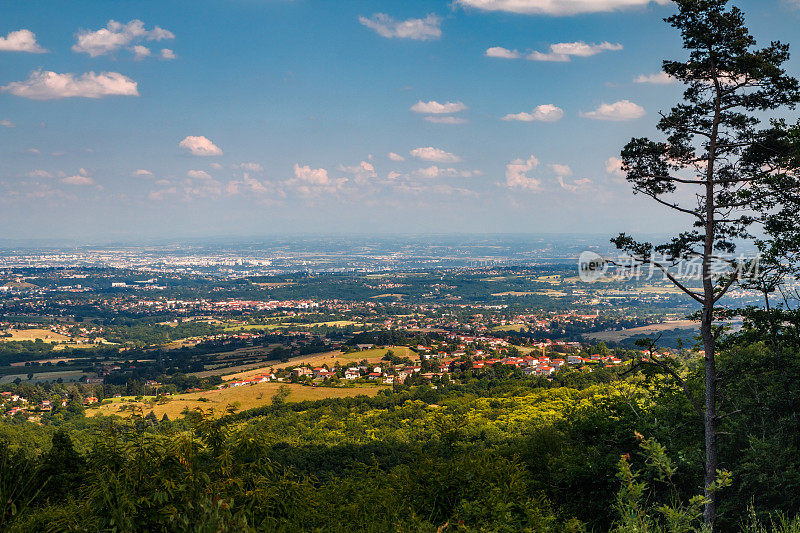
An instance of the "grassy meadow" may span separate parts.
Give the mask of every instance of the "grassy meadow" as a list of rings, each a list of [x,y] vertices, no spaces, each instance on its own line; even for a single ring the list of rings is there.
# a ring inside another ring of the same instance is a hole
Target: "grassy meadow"
[[[214,414],[218,416],[224,414],[229,406],[237,406],[237,410],[246,410],[271,404],[273,397],[283,384],[291,391],[285,401],[292,402],[300,402],[308,400],[349,397],[361,395],[374,396],[383,387],[376,385],[366,385],[349,388],[315,387],[288,383],[266,382],[216,390],[196,392],[171,396],[167,401],[155,402],[155,397],[146,397],[141,401],[132,401],[132,397],[115,398],[112,402],[87,409],[87,416],[108,415],[130,416],[132,409],[141,409],[145,415],[151,411],[160,419],[165,414],[171,419],[179,418],[186,409],[192,410],[198,408],[205,410],[213,409]]]

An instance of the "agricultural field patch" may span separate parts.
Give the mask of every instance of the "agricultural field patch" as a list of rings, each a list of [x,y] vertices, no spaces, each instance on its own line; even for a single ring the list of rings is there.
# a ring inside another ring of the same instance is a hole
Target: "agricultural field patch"
[[[21,330],[13,329],[5,331],[4,333],[10,333],[12,337],[6,337],[0,338],[0,340],[11,341],[35,341],[36,339],[40,339],[44,342],[52,343],[53,342],[66,342],[71,340],[71,337],[60,334],[44,328],[33,328]]]
[[[625,339],[639,335],[649,335],[676,329],[682,329],[691,330],[699,328],[699,323],[691,320],[673,320],[651,325],[614,331],[607,331],[587,333],[583,336],[599,341],[608,341],[619,342]]]
[[[273,397],[283,385],[290,391],[286,401],[293,402],[357,396],[361,395],[374,396],[384,387],[376,385],[366,385],[359,387],[336,388],[330,387],[315,387],[288,383],[267,382],[250,385],[176,395],[172,396],[166,401],[158,403],[152,398],[142,401],[115,401],[86,409],[87,416],[108,415],[118,415],[126,418],[140,409],[145,415],[152,411],[156,417],[162,418],[165,413],[170,419],[179,418],[186,409],[193,410],[199,408],[207,411],[212,408],[215,417],[225,413],[229,406],[237,406],[237,410],[246,410],[271,404]]]

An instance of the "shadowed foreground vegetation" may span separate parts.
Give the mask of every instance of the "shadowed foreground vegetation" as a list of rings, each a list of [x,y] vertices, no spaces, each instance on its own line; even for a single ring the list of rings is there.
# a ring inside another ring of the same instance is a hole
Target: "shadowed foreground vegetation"
[[[287,403],[279,393],[270,406],[215,418],[196,410],[175,421],[148,416],[86,418],[79,414],[43,426],[13,419],[0,424],[0,506],[0,530],[13,531],[299,531],[701,531],[702,427],[683,390],[669,377],[654,373],[563,372],[552,381],[493,378],[491,374],[464,384],[385,391],[376,396]],[[722,424],[719,531],[797,531],[798,523],[790,520],[800,509],[799,396],[794,385],[800,375],[796,346],[787,341],[776,351],[751,333],[743,333],[741,341],[730,340],[720,360],[728,393],[722,403],[728,413]],[[678,368],[692,390],[702,390],[702,375],[692,359]]]

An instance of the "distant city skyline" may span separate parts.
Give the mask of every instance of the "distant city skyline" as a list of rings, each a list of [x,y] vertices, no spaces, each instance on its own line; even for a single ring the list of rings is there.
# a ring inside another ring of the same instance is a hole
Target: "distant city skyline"
[[[685,221],[632,194],[618,167],[619,149],[633,136],[654,135],[659,112],[678,102],[683,88],[661,72],[662,59],[685,57],[678,34],[661,20],[675,10],[668,0],[447,0],[437,1],[203,0],[192,2],[0,2],[0,230],[4,239],[98,242],[309,233],[340,234],[613,234],[620,231],[667,233]],[[800,54],[800,3],[793,0],[731,1],[744,10],[747,23],[760,44],[781,39]],[[800,55],[788,62],[789,74],[800,75]]]

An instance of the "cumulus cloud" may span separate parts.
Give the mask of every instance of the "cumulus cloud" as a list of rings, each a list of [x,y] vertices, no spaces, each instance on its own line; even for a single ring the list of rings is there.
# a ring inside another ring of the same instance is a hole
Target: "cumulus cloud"
[[[654,74],[646,75],[642,74],[636,77],[634,80],[635,83],[659,84],[670,84],[675,83],[676,79],[662,71]]]
[[[583,178],[570,182],[566,182],[563,177],[564,176],[559,175],[557,179],[561,188],[570,192],[576,193],[585,190],[592,184],[592,180],[588,178]]]
[[[72,47],[73,52],[86,53],[93,57],[114,53],[124,47],[130,46],[137,42],[150,41],[158,41],[175,38],[173,33],[157,26],[151,30],[146,30],[141,20],[133,20],[125,24],[110,19],[106,27],[95,31],[83,30],[76,35],[76,42]],[[139,57],[140,53],[136,51],[135,45],[133,52]]]
[[[435,165],[425,168],[420,168],[415,171],[416,175],[427,178],[452,177],[456,177],[467,178],[476,176],[481,174],[481,172],[476,170],[460,170],[453,168],[441,168]]]
[[[309,165],[301,166],[294,164],[294,179],[288,181],[287,185],[294,187],[300,194],[307,196],[322,193],[333,193],[340,189],[348,181],[347,178],[331,179],[326,169],[322,168],[311,168]]]
[[[503,47],[496,46],[488,48],[485,52],[485,56],[488,57],[510,59],[515,59],[521,57],[520,51],[507,49]]]
[[[424,102],[420,100],[410,108],[413,112],[423,114],[451,114],[466,110],[467,106],[461,102],[450,102],[440,103],[436,101],[432,101]]]
[[[252,192],[257,193],[266,193],[270,190],[264,183],[260,181],[250,177],[248,173],[244,173],[243,178],[243,182],[246,187]]]
[[[16,125],[15,123],[7,119],[2,119],[4,120],[0,120],[0,126],[11,128],[15,127]]]
[[[294,176],[300,181],[314,185],[327,185],[331,182],[326,169],[322,168],[314,169],[307,165],[301,167],[297,163],[294,166]]]
[[[387,155],[388,158],[393,161],[405,161],[404,157],[398,154],[393,152],[389,152]]]
[[[477,197],[477,192],[461,187],[455,187],[451,185],[442,183],[424,184],[409,182],[403,182],[398,184],[393,188],[400,193],[419,195],[427,195],[434,194],[450,196],[456,195]]]
[[[568,176],[572,175],[572,170],[568,165],[555,163],[548,165],[554,173],[555,172],[557,176]]]
[[[260,194],[272,193],[279,196],[283,196],[282,191],[277,190],[272,184],[266,183],[253,178],[245,171],[241,180],[236,180],[229,182],[226,186],[226,194],[233,195],[245,192]]]
[[[353,175],[355,183],[361,184],[365,183],[371,179],[378,177],[374,167],[370,162],[362,161],[358,166],[340,166],[340,171]]]
[[[622,100],[611,104],[602,104],[595,110],[581,114],[582,117],[599,120],[612,121],[626,121],[638,119],[645,115],[645,110],[640,106],[628,100]]]
[[[133,50],[135,60],[141,60],[151,55],[150,49],[145,46],[139,45],[135,45],[137,46],[132,47],[132,52]]]
[[[132,176],[137,177],[150,177],[154,175],[151,171],[144,169],[136,169],[132,174]]]
[[[671,0],[455,0],[455,4],[468,8],[473,8],[486,11],[501,11],[522,14],[554,15],[558,16],[588,13],[606,12],[631,8],[647,6],[651,3],[662,5],[668,4]]]
[[[434,162],[452,163],[461,161],[460,157],[456,155],[434,147],[419,147],[411,150],[410,154],[417,159]]]
[[[201,170],[189,170],[186,175],[193,179],[204,180],[213,180],[213,178],[208,172]]]
[[[611,156],[607,159],[605,163],[605,172],[610,175],[614,176],[618,178],[625,178],[627,174],[622,167],[623,162],[620,158]]]
[[[622,45],[618,43],[603,42],[598,44],[590,44],[583,41],[577,41],[566,43],[555,43],[550,45],[548,52],[544,52],[534,51],[527,55],[526,59],[534,61],[565,62],[571,61],[571,57],[587,57],[595,55],[605,51],[618,51],[623,49]]]
[[[10,51],[34,53],[43,53],[48,52],[37,43],[35,34],[29,30],[25,29],[12,31],[5,37],[0,36],[0,51]]]
[[[26,176],[30,178],[38,179],[45,178],[51,178],[54,176],[49,172],[41,169],[37,169],[27,173]]]
[[[167,188],[151,191],[148,195],[148,199],[155,201],[160,201],[165,199],[170,196],[177,194],[177,188],[173,186]]]
[[[192,155],[199,156],[219,156],[223,155],[223,151],[210,140],[204,136],[188,136],[179,143],[179,147],[189,151]]]
[[[183,187],[183,191],[185,200],[191,200],[197,198],[216,198],[222,195],[223,191],[222,184],[203,171],[189,171],[190,178],[184,180]],[[192,173],[196,173],[193,177]]]
[[[554,122],[559,120],[563,117],[564,113],[562,109],[552,104],[544,104],[537,106],[531,113],[525,112],[504,115],[501,120],[510,121],[514,121],[531,122],[535,121],[550,122]]]
[[[161,49],[160,54],[161,59],[166,60],[173,60],[177,58],[177,56],[174,52],[173,50],[165,48]]]
[[[245,162],[234,166],[236,168],[251,172],[259,172],[263,171],[263,167],[259,164],[254,162]]]
[[[507,164],[505,173],[506,181],[506,186],[511,189],[523,189],[535,192],[541,190],[541,180],[530,177],[526,174],[539,165],[539,161],[535,156],[531,155],[528,159],[516,159]]]
[[[78,76],[70,73],[59,74],[55,72],[38,70],[31,73],[28,79],[23,81],[12,82],[0,88],[4,92],[30,99],[41,100],[58,99],[72,97],[97,98],[116,95],[127,96],[138,96],[137,83],[121,73],[111,72],[102,72],[98,74],[91,71]]]
[[[80,168],[77,174],[70,176],[65,177],[61,179],[61,182],[71,185],[80,186],[85,186],[92,185],[96,182],[90,177],[89,177],[87,172],[84,168]]]
[[[451,116],[427,116],[423,119],[431,123],[446,124],[463,124],[468,122],[466,118]]]
[[[377,13],[369,17],[359,16],[359,23],[373,30],[380,35],[387,38],[401,38],[417,40],[424,40],[439,39],[442,33],[440,26],[441,20],[436,14],[430,14],[423,19],[418,19],[396,20],[388,15],[383,13]]]

